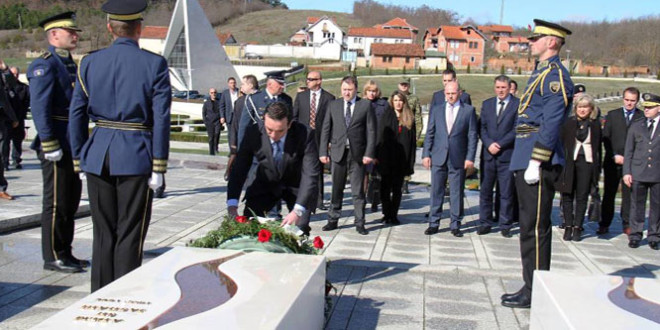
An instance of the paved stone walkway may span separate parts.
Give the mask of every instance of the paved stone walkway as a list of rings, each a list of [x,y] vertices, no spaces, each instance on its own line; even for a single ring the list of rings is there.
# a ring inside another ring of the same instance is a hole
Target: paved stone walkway
[[[331,261],[328,276],[337,289],[327,329],[503,329],[528,328],[530,311],[500,307],[499,295],[517,290],[521,285],[518,237],[504,239],[498,231],[484,236],[475,235],[478,210],[478,192],[467,192],[465,202],[466,216],[463,223],[465,237],[455,238],[449,232],[447,220],[441,221],[441,232],[430,237],[424,235],[430,194],[426,182],[428,172],[418,167],[415,179],[421,182],[412,186],[410,194],[404,196],[399,226],[391,227],[376,223],[381,214],[367,212],[367,236],[358,235],[354,230],[350,194],[346,193],[345,208],[339,229],[332,232],[320,231],[327,217],[325,212],[315,215],[311,223],[313,235],[320,235],[327,244],[324,253]],[[90,289],[89,272],[69,275],[42,270],[40,228],[33,227],[0,233],[0,329],[25,329],[38,323],[88,294]],[[225,212],[226,184],[223,178],[225,158],[190,154],[172,154],[168,173],[166,198],[155,200],[152,219],[145,245],[145,263],[174,246],[180,246],[216,227]],[[595,236],[596,223],[586,223],[586,238],[580,243],[565,242],[560,239],[561,231],[553,228],[553,248],[552,271],[581,275],[602,274],[621,274],[659,278],[658,253],[649,249],[645,240],[639,250],[628,249],[626,237],[620,233],[620,221],[616,218],[611,235],[601,238]],[[8,172],[10,191],[18,198],[13,202],[0,201],[0,227],[18,217],[38,219],[41,197],[41,173],[34,153],[27,152],[24,170]],[[90,217],[84,215],[76,221],[74,255],[83,258],[91,258],[92,226]],[[330,181],[326,176],[326,197],[330,197]]]

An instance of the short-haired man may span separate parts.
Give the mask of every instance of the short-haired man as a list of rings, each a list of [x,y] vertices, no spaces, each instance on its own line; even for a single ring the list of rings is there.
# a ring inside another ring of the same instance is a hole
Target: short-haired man
[[[319,159],[324,165],[332,161],[332,196],[328,222],[323,228],[324,232],[336,229],[341,212],[347,173],[349,174],[354,208],[356,231],[363,236],[369,234],[365,228],[365,194],[364,187],[365,165],[371,164],[375,156],[376,138],[376,117],[369,100],[357,98],[358,81],[354,76],[347,76],[342,79],[340,87],[342,98],[332,101],[329,106],[324,120],[320,144]]]
[[[2,154],[4,161],[5,169],[9,170],[10,161],[10,157],[14,162],[15,169],[22,169],[22,143],[25,138],[25,121],[30,104],[29,86],[19,81],[19,69],[16,67],[10,67],[9,69],[14,78],[16,84],[10,96],[10,101],[14,110],[18,124],[14,128],[12,121],[5,124],[9,128],[8,137],[3,141],[2,148]]]
[[[242,117],[243,109],[253,107],[254,103],[252,100],[252,95],[258,92],[259,86],[257,78],[253,75],[246,75],[242,77],[242,82],[240,88],[240,95],[234,104],[234,112],[232,122],[230,126],[228,137],[230,153],[224,176],[225,181],[229,181],[229,176],[235,160],[238,147],[238,135],[240,120]]]
[[[644,118],[644,112],[636,108],[638,102],[640,97],[640,91],[634,87],[627,87],[623,93],[623,106],[608,112],[605,117],[605,122],[602,134],[603,143],[605,150],[605,155],[603,161],[604,187],[603,201],[601,207],[601,218],[597,232],[598,235],[603,235],[608,233],[613,219],[615,207],[615,199],[623,174],[623,165],[626,160],[624,156],[625,150],[626,139],[630,125],[635,121]],[[629,186],[621,184],[621,197],[620,214],[622,221],[622,229],[624,233],[630,234],[630,225],[631,191]]]
[[[492,226],[496,224],[493,218],[493,192],[496,182],[498,187],[499,211],[499,224],[501,235],[507,238],[511,237],[510,230],[513,224],[514,217],[515,195],[514,177],[509,169],[515,138],[515,124],[519,103],[519,99],[510,94],[510,79],[503,74],[494,79],[494,89],[496,96],[485,100],[482,105],[481,115],[480,134],[484,149],[482,161],[483,165],[482,181],[480,192],[480,226],[476,234],[483,235],[489,233]]]
[[[218,100],[216,88],[209,88],[209,98],[204,103],[202,109],[202,116],[207,130],[209,147],[209,155],[215,155],[219,151],[218,148],[222,127],[222,123],[220,105],[223,100]]]
[[[318,160],[318,153],[314,133],[302,124],[291,120],[291,116],[288,106],[281,102],[268,104],[264,113],[263,126],[250,126],[238,151],[234,167],[229,176],[227,199],[228,213],[232,216],[238,216],[238,201],[254,159],[257,165],[255,178],[246,189],[244,214],[250,217],[254,211],[257,216],[264,216],[283,199],[285,201],[290,212],[283,220],[282,225],[297,225],[305,234],[309,235],[309,218],[311,210],[315,207],[318,185],[318,176],[321,166]]]
[[[89,54],[81,59],[78,77],[71,104],[70,125],[71,130],[70,139],[76,168],[87,181],[90,206],[94,228],[91,286],[92,293],[139,267],[142,261],[144,243],[150,222],[153,192],[163,185],[169,150],[171,91],[167,61],[162,56],[140,49],[138,43],[142,29],[142,13],[147,7],[147,0],[110,0],[102,5],[102,11],[108,14],[106,27],[114,41],[109,47]],[[88,135],[89,120],[96,123],[92,134]]]
[[[328,105],[336,97],[322,88],[322,76],[320,72],[316,71],[312,71],[307,74],[306,81],[307,88],[297,94],[293,107],[293,120],[301,123],[313,131],[318,148],[320,144],[320,137]],[[323,210],[328,210],[324,203],[323,193],[324,189],[323,178],[323,171],[319,171],[318,182],[319,187],[316,208]]]
[[[475,109],[470,105],[459,101],[461,93],[457,82],[451,81],[444,86],[445,102],[434,106],[429,112],[429,117],[422,155],[423,166],[431,171],[431,192],[429,226],[424,233],[428,235],[436,234],[439,230],[439,226],[445,194],[445,187],[448,181],[451,192],[450,199],[450,227],[452,235],[462,238],[463,234],[460,229],[463,216],[463,204],[466,170],[474,167],[474,163],[478,141],[478,127]]]
[[[429,110],[429,118],[431,115],[430,111],[433,107],[437,105],[441,105],[445,103],[445,97],[444,88],[448,83],[453,82],[458,82],[456,72],[452,69],[447,69],[442,72],[442,78],[443,90],[436,91],[433,95]],[[463,104],[471,105],[471,98],[469,94],[465,90],[461,90],[459,83],[460,97],[459,101]]]
[[[227,81],[227,87],[218,97],[220,101],[219,105],[220,107],[220,120],[221,124],[227,126],[227,131],[228,136],[232,134],[232,124],[234,120],[234,109],[236,100],[240,97],[240,91],[237,85],[236,79],[233,77],[229,77]]]
[[[534,270],[549,270],[551,255],[551,212],[555,193],[554,184],[565,162],[563,146],[560,137],[560,132],[572,103],[573,91],[573,84],[568,71],[562,64],[559,58],[559,52],[567,36],[572,32],[560,25],[535,19],[536,26],[529,38],[532,55],[538,57],[539,61],[528,82],[527,87],[521,98],[516,125],[516,137],[509,170],[514,171],[515,183],[519,205],[520,243],[524,285],[518,292],[501,296],[502,306],[514,308],[529,308],[531,304],[533,275]]]
[[[70,273],[83,271],[83,267],[89,266],[89,261],[76,259],[71,253],[74,230],[74,217],[80,202],[82,186],[80,179],[74,170],[69,140],[68,124],[70,112],[70,103],[76,78],[77,66],[70,53],[77,46],[79,29],[76,25],[74,12],[67,12],[46,19],[40,22],[40,26],[45,30],[49,46],[48,50],[32,62],[27,71],[27,77],[29,81],[31,110],[37,134],[30,148],[36,150],[41,164],[43,180],[43,204],[41,220],[42,234],[42,253],[44,261],[44,269]]]
[[[660,164],[660,132],[658,128],[660,119],[660,96],[644,92],[642,96],[642,104],[645,118],[637,120],[631,124],[626,141],[623,170],[623,180],[626,186],[632,189],[631,198],[631,210],[629,244],[630,249],[639,247],[643,234],[645,218],[645,212],[647,196],[650,192],[650,204],[647,238],[650,248],[654,250],[660,250],[660,172],[658,168]]]

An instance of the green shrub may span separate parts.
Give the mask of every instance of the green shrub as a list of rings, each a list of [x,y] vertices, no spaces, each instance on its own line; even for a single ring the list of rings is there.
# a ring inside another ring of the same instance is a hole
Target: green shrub
[[[469,63],[468,62],[466,73],[469,73],[467,74],[471,73],[471,68]]]

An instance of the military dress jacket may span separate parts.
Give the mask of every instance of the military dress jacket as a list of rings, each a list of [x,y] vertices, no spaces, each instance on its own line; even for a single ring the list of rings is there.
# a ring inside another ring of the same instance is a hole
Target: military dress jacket
[[[70,55],[64,57],[59,55],[54,46],[50,46],[48,50],[30,64],[26,74],[29,81],[30,99],[30,104],[33,120],[38,134],[30,147],[35,150],[41,150],[46,153],[56,151],[60,149],[69,150],[67,123],[69,115],[69,107],[74,88],[76,65]]]
[[[132,175],[148,175],[152,172],[161,173],[166,172],[169,149],[171,90],[167,61],[162,56],[140,49],[136,41],[126,38],[117,38],[110,47],[93,52],[81,59],[75,90],[71,105],[70,122],[70,137],[75,170],[101,175],[106,156],[109,162],[109,174],[113,176]],[[88,120],[97,124],[88,138]]]
[[[568,72],[560,61],[559,56],[554,56],[538,63],[530,78],[526,89],[520,100],[516,125],[516,137],[510,166],[510,170],[514,171],[527,169],[530,159],[538,160],[544,165],[564,165],[565,160],[562,142],[559,137],[563,125],[572,103],[573,93],[573,83]]]

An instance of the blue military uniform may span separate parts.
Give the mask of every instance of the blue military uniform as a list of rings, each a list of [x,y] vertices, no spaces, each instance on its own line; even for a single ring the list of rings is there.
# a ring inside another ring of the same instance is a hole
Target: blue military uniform
[[[42,252],[45,269],[67,272],[75,272],[82,271],[81,265],[86,265],[72,256],[71,251],[74,229],[74,217],[79,205],[81,193],[81,181],[74,172],[67,128],[70,102],[75,81],[76,65],[68,50],[58,49],[51,45],[46,52],[32,62],[27,71],[29,83],[31,113],[38,134],[30,147],[36,151],[41,164],[43,179],[43,203],[41,220],[42,232]],[[80,30],[75,26],[74,15],[71,11],[44,20],[40,24],[46,31],[57,28],[70,30],[71,35]],[[58,161],[53,161],[52,154],[62,154]]]
[[[524,286],[515,294],[502,296],[502,305],[515,308],[529,308],[531,304],[532,284],[534,270],[549,270],[551,255],[551,217],[553,201],[555,193],[554,184],[564,164],[564,154],[560,137],[560,132],[572,103],[573,93],[573,85],[569,73],[560,61],[558,54],[560,48],[570,31],[556,24],[534,19],[536,26],[530,39],[532,43],[532,51],[536,50],[545,59],[538,63],[530,78],[526,89],[520,100],[516,125],[516,136],[510,165],[510,169],[514,172],[514,178],[519,204],[520,244]],[[556,48],[552,49],[548,39],[537,41],[546,37],[552,37]],[[524,178],[529,173],[529,179]]]
[[[262,91],[246,96],[245,103],[239,122],[237,135],[238,137],[237,145],[240,149],[241,142],[243,141],[243,137],[248,128],[253,125],[263,125],[263,115],[265,110],[268,105],[274,102],[281,102],[287,105],[290,112],[292,111],[292,100],[290,96],[285,93],[281,93],[274,98],[270,96],[266,90],[260,90]]]
[[[78,77],[71,105],[70,124],[70,139],[76,170],[86,172],[94,232],[91,282],[92,292],[97,290],[141,265],[143,244],[149,224],[153,194],[149,187],[149,177],[160,178],[166,171],[169,148],[171,91],[168,66],[164,57],[140,49],[136,40],[142,12],[147,6],[146,1],[131,1],[110,0],[101,7],[108,15],[111,27],[114,21],[124,22],[137,34],[131,38],[114,35],[115,39],[111,47],[93,52],[81,59]],[[96,124],[92,132],[88,137],[89,119]]]

